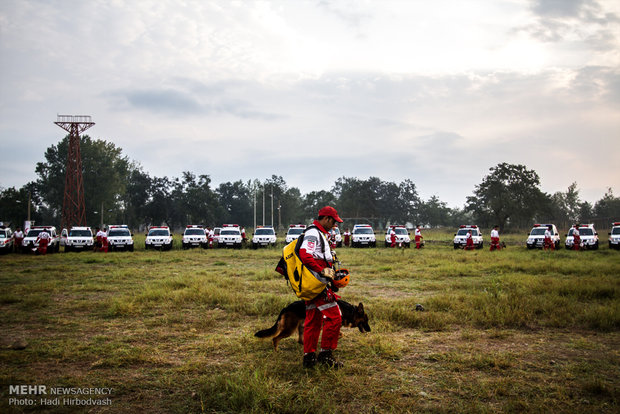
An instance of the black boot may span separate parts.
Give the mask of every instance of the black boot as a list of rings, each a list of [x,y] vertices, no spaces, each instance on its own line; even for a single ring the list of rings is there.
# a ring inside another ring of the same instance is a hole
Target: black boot
[[[317,362],[325,366],[336,369],[343,367],[343,363],[342,363],[338,361],[333,357],[332,350],[322,350],[318,355],[318,357]]]
[[[314,368],[317,362],[316,354],[314,352],[310,353],[304,354],[303,361],[303,367],[306,368]]]

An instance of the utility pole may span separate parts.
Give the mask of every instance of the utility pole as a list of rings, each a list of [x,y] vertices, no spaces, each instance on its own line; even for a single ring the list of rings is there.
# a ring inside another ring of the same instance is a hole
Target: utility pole
[[[262,208],[263,206],[262,223],[263,227],[265,224],[265,188],[263,185],[263,203]]]
[[[253,226],[254,232],[256,229],[256,192],[257,188],[256,183],[254,183],[253,194],[253,207],[254,219]]]
[[[273,184],[271,187],[271,226],[274,227],[273,216],[273,205],[274,207],[273,200]]]

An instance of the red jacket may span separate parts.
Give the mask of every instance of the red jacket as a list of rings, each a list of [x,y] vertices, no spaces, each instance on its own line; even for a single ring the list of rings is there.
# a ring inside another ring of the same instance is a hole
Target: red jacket
[[[328,238],[329,234],[319,223],[316,219],[312,224],[317,227],[318,231],[311,229],[304,234],[304,239],[299,251],[299,255],[302,262],[310,269],[320,273],[325,267],[330,267],[333,260],[329,246]],[[316,237],[323,237],[323,243]],[[323,245],[324,251],[320,251]]]

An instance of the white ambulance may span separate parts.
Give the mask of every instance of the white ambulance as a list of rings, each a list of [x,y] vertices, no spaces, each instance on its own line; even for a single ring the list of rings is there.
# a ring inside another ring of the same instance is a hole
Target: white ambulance
[[[127,225],[110,225],[108,229],[107,236],[110,251],[111,250],[121,250],[134,251],[134,243],[133,236],[129,229]]]
[[[231,247],[239,249],[242,247],[242,238],[240,229],[239,225],[235,224],[224,224],[221,228],[218,239],[217,247]]]
[[[277,237],[274,228],[271,226],[257,226],[252,238],[252,247],[255,249],[259,247],[270,246],[276,246]]]
[[[151,226],[146,236],[145,243],[145,250],[152,249],[171,250],[173,243],[173,237],[168,226]]]
[[[612,249],[620,250],[620,222],[614,222],[613,221],[611,231],[607,234],[610,236],[609,239],[609,248]]]
[[[454,249],[464,248],[466,244],[467,234],[471,230],[472,240],[474,245],[476,249],[481,249],[483,246],[483,237],[477,225],[461,225],[458,230],[454,237],[453,242]]]
[[[76,251],[77,252],[87,250],[92,250],[94,242],[92,230],[88,227],[83,227],[75,226],[70,228],[65,241],[64,242],[64,252]]]
[[[598,234],[594,228],[594,224],[580,224],[577,225],[579,233],[581,248],[587,249],[591,249],[596,250],[599,246],[598,238]],[[565,243],[566,249],[573,249],[574,245],[574,238],[573,234],[574,230],[573,226],[569,231],[566,238]]]
[[[289,227],[285,240],[285,243],[288,244],[294,240],[296,240],[303,232],[306,228],[307,226],[303,224],[291,224]]]
[[[196,247],[208,248],[208,238],[204,228],[202,225],[187,225],[184,231],[182,238],[182,248],[187,249]]]
[[[371,225],[367,224],[357,224],[354,225],[351,238],[352,242],[352,247],[376,247],[376,238],[375,233]]]

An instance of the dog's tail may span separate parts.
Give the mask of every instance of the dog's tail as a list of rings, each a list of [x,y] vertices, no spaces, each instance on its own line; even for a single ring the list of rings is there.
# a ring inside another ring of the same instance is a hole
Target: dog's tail
[[[284,314],[285,310],[282,310],[279,315],[276,321],[272,327],[258,331],[254,334],[255,337],[262,338],[267,338],[275,336],[278,333],[279,329],[279,324],[283,314]]]

